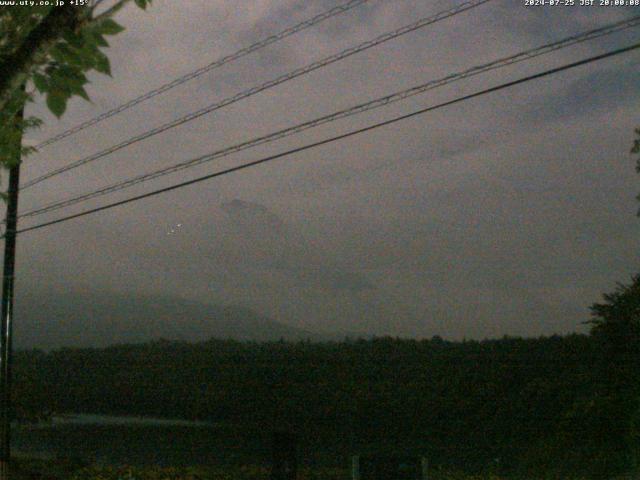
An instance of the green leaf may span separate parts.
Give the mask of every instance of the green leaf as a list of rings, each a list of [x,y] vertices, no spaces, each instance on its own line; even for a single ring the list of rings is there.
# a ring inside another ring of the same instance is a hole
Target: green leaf
[[[102,34],[96,32],[93,37],[95,39],[95,43],[99,46],[104,47],[109,47],[109,44]]]
[[[59,43],[51,49],[51,55],[54,59],[63,64],[67,63],[75,65],[83,66],[85,62],[81,54],[82,51],[77,49],[73,47],[67,43]]]
[[[82,35],[84,39],[83,50],[88,44],[93,48],[97,48],[98,46],[105,47],[109,46],[108,42],[105,40],[102,34],[99,29],[99,24],[92,23],[85,27],[82,31]]]
[[[135,0],[135,4],[140,8],[142,9],[146,9],[147,3],[147,1],[145,0]]]
[[[88,82],[88,80],[79,67],[71,65],[60,65],[52,71],[48,80],[48,90],[51,95],[57,93],[64,95],[68,98],[75,94],[85,97],[86,93],[82,87]]]
[[[99,24],[99,33],[106,35],[114,35],[119,33],[125,30],[122,26],[110,18],[106,18],[108,19],[102,20]]]
[[[84,63],[83,68],[86,69],[95,68],[98,56],[105,55],[101,53],[99,48],[96,42],[92,41],[87,41],[83,47],[80,51],[81,58]]]
[[[57,75],[63,78],[76,84],[84,85],[84,84],[88,83],[88,80],[82,71],[82,70],[75,66],[69,65],[62,65],[55,73],[54,75]]]
[[[55,61],[54,61],[47,65],[45,69],[45,73],[48,75],[50,75],[54,72],[55,72],[57,68],[59,68],[60,63]]]
[[[72,92],[77,95],[81,97],[87,101],[91,102],[90,98],[87,93],[83,86],[75,86],[72,88]]]
[[[111,72],[110,63],[108,57],[100,52],[100,54],[96,56],[95,70],[106,75],[111,76]]]
[[[50,110],[56,117],[60,118],[65,111],[68,98],[68,95],[66,95],[62,92],[58,91],[51,91],[47,96],[46,103]]]
[[[85,40],[82,35],[75,32],[71,30],[67,30],[63,35],[65,41],[72,46],[76,48],[82,48]]]
[[[42,93],[46,92],[49,88],[48,80],[47,77],[39,73],[34,73],[33,77],[32,78],[34,84],[37,90],[41,93]]]

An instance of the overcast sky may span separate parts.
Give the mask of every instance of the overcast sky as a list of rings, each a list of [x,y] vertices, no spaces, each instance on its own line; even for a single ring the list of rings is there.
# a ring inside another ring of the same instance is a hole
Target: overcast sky
[[[287,324],[323,331],[344,330],[417,337],[474,338],[587,331],[580,323],[589,318],[588,306],[639,270],[637,241],[640,231],[635,198],[640,186],[629,151],[638,125],[638,52],[603,61],[450,107],[359,136],[139,202],[22,235],[19,239],[17,293],[45,291],[171,295],[213,304],[241,304]],[[615,7],[526,7],[523,0],[495,0],[473,10],[392,41],[265,92],[24,191],[19,202],[22,211],[209,152],[370,99],[637,14],[640,10]],[[29,134],[29,141],[40,141],[209,62],[340,3],[336,0],[155,0],[146,13],[130,5],[116,17],[128,29],[110,41],[113,78],[93,74],[88,90],[93,103],[74,98],[62,120],[53,119],[43,108],[43,99],[29,110],[45,119],[45,128]],[[460,3],[456,1],[370,0],[367,4],[217,70],[45,149],[24,162],[23,182],[165,122],[365,40]],[[64,210],[70,213],[271,154],[640,40],[637,28],[429,92],[408,100]],[[23,227],[63,215],[60,211],[20,223]]]

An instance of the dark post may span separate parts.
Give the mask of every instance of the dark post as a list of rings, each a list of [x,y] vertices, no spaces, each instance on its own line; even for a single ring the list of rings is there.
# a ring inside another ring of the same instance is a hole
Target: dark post
[[[0,341],[0,480],[9,480],[10,453],[11,389],[12,337],[14,279],[16,240],[20,162],[19,152],[17,161],[10,169],[6,216],[5,244],[3,272]],[[22,119],[22,111],[18,115]]]
[[[274,432],[273,441],[271,480],[296,480],[297,474],[297,458],[296,439],[295,434],[285,431]]]

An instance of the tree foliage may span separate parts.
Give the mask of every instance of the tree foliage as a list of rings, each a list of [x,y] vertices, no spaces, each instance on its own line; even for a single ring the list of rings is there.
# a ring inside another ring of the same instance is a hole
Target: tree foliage
[[[120,33],[125,29],[111,17],[131,0],[119,0],[112,7],[97,15],[93,6],[27,6],[5,7],[0,10],[0,165],[10,167],[19,159],[20,139],[22,133],[27,129],[39,126],[42,122],[35,117],[24,118],[19,114],[26,103],[34,100],[35,91],[45,96],[48,109],[59,118],[64,113],[69,99],[77,95],[89,101],[85,86],[88,82],[87,73],[94,71],[107,75],[111,75],[110,62],[104,51],[109,45],[106,37]],[[137,6],[144,9],[152,0],[134,0]],[[28,148],[21,151],[23,155],[33,150]]]
[[[604,303],[594,303],[591,307],[593,319],[588,322],[592,327],[592,334],[606,336],[608,341],[617,347],[625,345],[631,346],[639,341],[638,332],[640,328],[640,274],[633,276],[630,285],[618,284],[614,292],[603,295]]]
[[[598,380],[594,385],[595,392],[593,405],[600,410],[607,419],[607,428],[600,437],[601,444],[609,446],[615,445],[614,454],[608,456],[606,466],[620,470],[638,469],[638,452],[640,437],[640,431],[638,422],[640,413],[640,275],[635,275],[629,285],[619,284],[614,291],[603,296],[603,302],[594,304],[591,308],[593,319],[589,322],[592,326],[591,333],[599,344]]]

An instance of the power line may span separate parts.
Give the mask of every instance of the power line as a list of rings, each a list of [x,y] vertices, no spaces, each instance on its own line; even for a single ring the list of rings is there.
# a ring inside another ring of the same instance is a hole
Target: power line
[[[292,135],[354,115],[385,106],[445,85],[460,80],[546,54],[589,40],[607,35],[640,25],[640,15],[632,18],[565,38],[561,40],[506,57],[457,73],[388,95],[293,126],[222,149],[215,152],[115,183],[97,190],[30,210],[20,215],[20,218],[40,215],[82,202],[192,167]]]
[[[36,145],[35,149],[40,149],[81,131],[129,109],[156,96],[194,79],[206,73],[243,57],[320,23],[330,18],[348,11],[369,1],[370,0],[351,0],[346,3],[333,8],[297,24],[278,33],[274,34],[238,51],[220,58],[211,63],[184,75],[178,78],[99,115],[94,118],[79,124],[48,139]]]
[[[492,0],[470,0],[455,7],[432,16],[424,18],[393,31],[381,35],[373,39],[297,69],[276,78],[215,103],[129,139],[99,152],[47,173],[28,182],[22,186],[23,190],[50,178],[108,155],[136,143],[198,118],[204,115],[225,107],[291,80],[383,43],[479,6]]]
[[[296,148],[247,163],[156,190],[74,214],[19,230],[15,233],[23,233],[53,225],[137,201],[205,181],[214,178],[252,167],[317,147],[389,125],[442,108],[537,79],[549,76],[573,68],[629,52],[640,48],[640,42],[636,44],[561,66],[505,83],[429,107],[425,108],[365,127]]]

